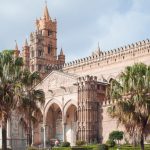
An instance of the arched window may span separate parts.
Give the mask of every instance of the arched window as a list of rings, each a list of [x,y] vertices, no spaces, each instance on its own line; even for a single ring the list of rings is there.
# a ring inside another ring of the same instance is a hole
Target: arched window
[[[38,52],[38,56],[41,57],[39,56],[43,56],[43,51],[40,49]]]

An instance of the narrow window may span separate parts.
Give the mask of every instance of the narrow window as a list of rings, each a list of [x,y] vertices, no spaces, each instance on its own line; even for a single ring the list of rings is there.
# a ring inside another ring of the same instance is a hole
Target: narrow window
[[[48,47],[48,54],[50,54],[51,50],[50,44]]]
[[[40,50],[39,49],[38,54],[39,57],[42,56],[42,50]]]
[[[52,31],[50,30],[48,30],[48,36],[52,35]]]

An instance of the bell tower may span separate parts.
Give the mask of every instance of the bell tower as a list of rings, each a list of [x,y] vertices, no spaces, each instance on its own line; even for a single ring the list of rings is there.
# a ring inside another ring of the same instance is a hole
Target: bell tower
[[[46,72],[45,68],[49,65],[57,66],[61,64],[62,66],[62,61],[61,61],[57,59],[57,23],[56,19],[54,20],[52,20],[50,16],[48,10],[47,5],[46,3],[44,10],[42,18],[38,19],[36,19],[36,31],[31,33],[30,36],[30,70],[31,72],[35,71],[39,71],[40,73],[44,75]],[[62,55],[64,56],[63,58],[65,59],[65,55]],[[62,60],[62,56],[61,56],[61,60]],[[64,59],[63,64],[65,61]]]

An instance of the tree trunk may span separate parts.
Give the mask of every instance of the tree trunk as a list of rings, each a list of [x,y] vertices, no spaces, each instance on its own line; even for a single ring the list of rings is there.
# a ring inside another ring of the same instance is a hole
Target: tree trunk
[[[32,142],[32,129],[31,116],[31,111],[29,109],[29,137],[28,142],[29,140],[29,146],[31,146]]]
[[[29,128],[29,146],[31,146],[32,142],[32,130],[30,126]]]
[[[140,142],[141,150],[144,150],[144,137],[142,132]]]
[[[4,114],[2,114],[2,150],[7,150],[7,116]]]

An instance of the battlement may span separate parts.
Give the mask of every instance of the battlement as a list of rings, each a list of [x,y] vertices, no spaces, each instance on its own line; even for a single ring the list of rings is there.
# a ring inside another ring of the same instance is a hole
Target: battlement
[[[64,70],[69,70],[70,68],[79,67],[92,64],[93,63],[99,62],[103,62],[103,65],[108,64],[129,58],[130,59],[134,57],[141,56],[139,55],[150,53],[150,41],[149,39],[145,39],[147,40],[140,41],[133,44],[133,43],[129,45],[124,46],[119,48],[110,50],[108,51],[104,51],[100,53],[91,55],[87,57],[72,61],[64,64]]]
[[[91,82],[95,81],[93,82],[97,82],[97,77],[95,76],[91,76],[87,75],[84,77],[79,77],[78,79],[78,83],[85,82],[86,81]]]

